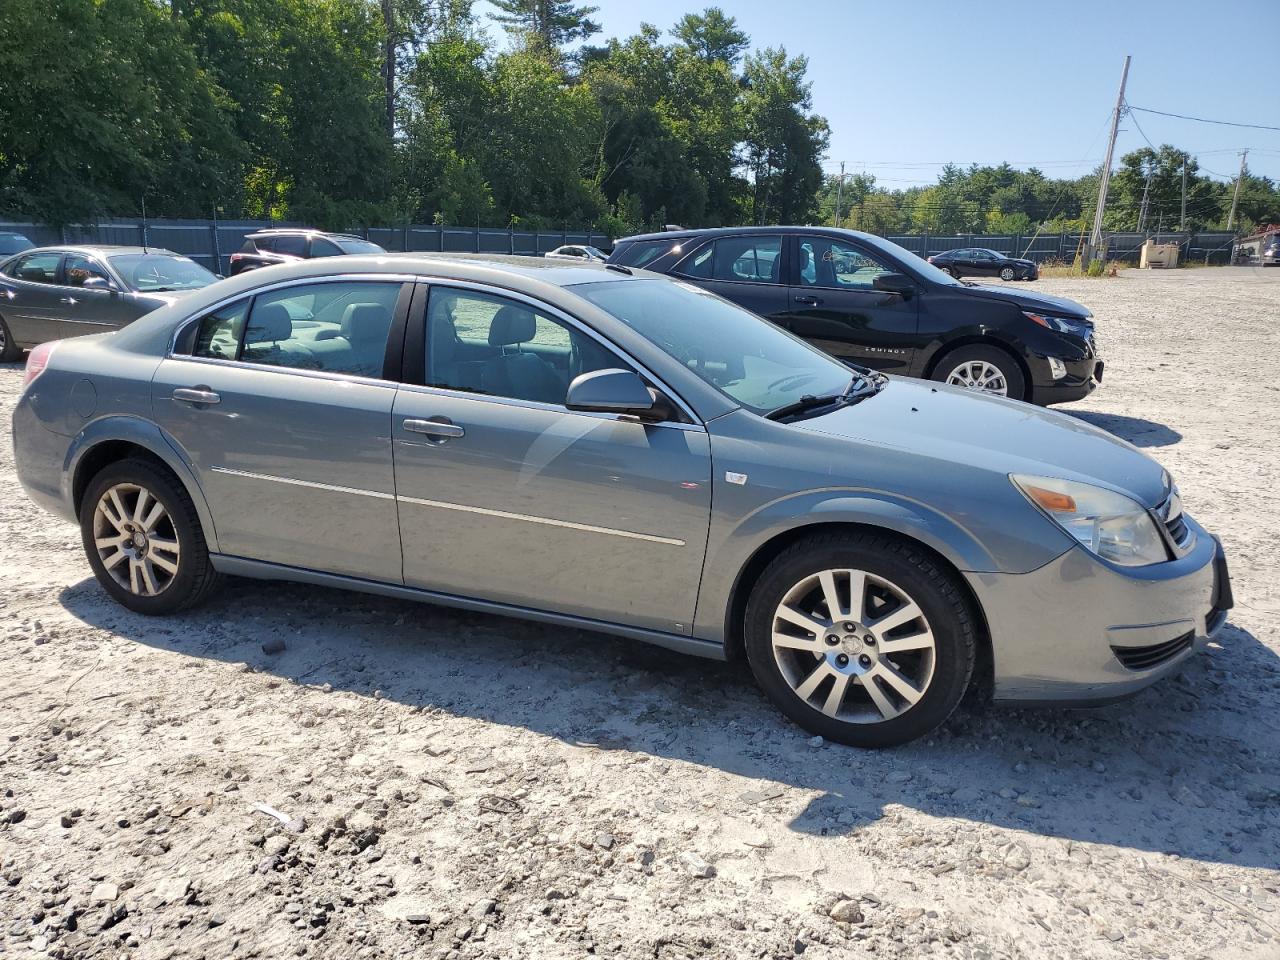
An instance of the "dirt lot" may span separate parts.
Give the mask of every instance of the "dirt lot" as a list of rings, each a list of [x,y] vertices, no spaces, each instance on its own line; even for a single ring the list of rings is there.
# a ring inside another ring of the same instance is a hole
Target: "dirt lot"
[[[1280,958],[1280,538],[1280,426],[1280,271],[1205,270],[1037,283],[1032,289],[1075,297],[1094,309],[1109,369],[1097,395],[1067,409],[1146,448],[1175,473],[1189,510],[1227,542],[1238,604],[1217,645],[1182,674],[1131,701],[1093,712],[965,711],[942,733],[904,749],[876,754],[813,743],[768,706],[742,669],[681,658],[606,637],[311,588],[233,582],[202,610],[167,621],[144,620],[110,603],[89,575],[76,530],[37,512],[17,489],[7,440],[0,455],[0,954],[69,957],[643,957]],[[0,367],[0,420],[7,424],[22,372]],[[282,811],[286,826],[254,805]]]

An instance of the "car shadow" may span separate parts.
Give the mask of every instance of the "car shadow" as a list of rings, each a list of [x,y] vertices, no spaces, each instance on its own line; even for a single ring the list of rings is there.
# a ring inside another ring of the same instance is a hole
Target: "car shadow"
[[[138,616],[114,604],[92,578],[62,590],[60,601],[69,613],[89,625],[172,654],[241,663],[296,684],[321,685],[535,732],[573,743],[628,751],[720,769],[746,779],[735,804],[768,803],[783,785],[817,793],[789,827],[811,836],[848,835],[880,818],[896,803],[939,817],[965,819],[1075,841],[1096,842],[1214,862],[1273,867],[1280,861],[1280,832],[1266,829],[1280,798],[1265,750],[1280,734],[1276,718],[1265,713],[1261,700],[1233,687],[1280,675],[1273,653],[1247,632],[1229,625],[1209,653],[1194,657],[1182,673],[1127,702],[1091,711],[963,707],[941,731],[896,750],[868,751],[814,743],[766,701],[744,666],[685,657],[606,635],[311,586],[232,579],[205,607],[163,620]],[[287,637],[288,649],[276,657],[262,653],[262,641]]]
[[[1065,412],[1087,423],[1105,430],[1123,439],[1140,448],[1169,446],[1177,443],[1183,438],[1180,433],[1163,424],[1145,419],[1117,414],[1110,414],[1090,411],[1073,410]]]

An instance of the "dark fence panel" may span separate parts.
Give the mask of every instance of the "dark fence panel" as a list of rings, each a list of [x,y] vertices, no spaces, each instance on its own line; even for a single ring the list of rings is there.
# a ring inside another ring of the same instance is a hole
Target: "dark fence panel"
[[[91,224],[78,224],[57,228],[32,223],[0,222],[0,229],[21,232],[39,245],[74,243],[148,244],[177,251],[220,273],[227,272],[230,254],[242,247],[246,235],[267,227],[305,226],[297,223],[264,221],[156,220],[144,222],[118,219]],[[352,231],[394,252],[412,251],[505,254],[540,256],[564,244],[589,244],[607,249],[612,241],[601,233],[574,231],[520,231],[497,228],[430,225],[370,227]],[[984,247],[1009,255],[1043,261],[1072,261],[1078,254],[1082,238],[1077,234],[998,235],[971,234],[949,235],[924,233],[887,236],[889,240],[922,257],[964,247]],[[1106,235],[1107,259],[1138,262],[1141,245],[1148,238],[1182,244],[1182,259],[1214,264],[1229,264],[1234,235],[1222,232],[1145,234],[1125,232]]]
[[[60,228],[24,222],[0,222],[0,231],[19,231],[38,245],[95,244],[150,245],[169,249],[193,259],[217,273],[227,272],[230,255],[242,247],[247,235],[269,227],[301,227],[306,225],[291,222],[240,220],[231,221],[195,220],[106,220],[92,224],[75,224]],[[376,227],[347,231],[364,237],[392,252],[439,252],[541,255],[565,244],[589,244],[608,249],[612,242],[604,233],[554,231],[550,232],[518,231],[495,228],[424,225],[407,225],[395,227]]]

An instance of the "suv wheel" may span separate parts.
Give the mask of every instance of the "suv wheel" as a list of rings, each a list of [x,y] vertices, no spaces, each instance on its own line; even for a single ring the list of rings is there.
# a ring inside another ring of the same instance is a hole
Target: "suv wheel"
[[[207,547],[190,495],[171,475],[147,461],[132,459],[109,465],[91,481],[82,502],[80,519],[84,548],[97,579],[115,600],[135,612],[152,615],[169,613],[200,603],[219,579],[210,562]]]
[[[885,747],[901,744],[930,732],[946,720],[962,699],[975,666],[976,631],[973,617],[954,579],[918,547],[891,537],[868,532],[816,536],[787,549],[770,563],[752,592],[746,612],[746,655],[755,677],[774,704],[804,728],[833,741],[860,747]]]
[[[1012,355],[996,347],[975,344],[960,347],[944,355],[935,367],[931,378],[935,380],[981,392],[1020,400],[1026,396],[1026,385],[1022,370]]]

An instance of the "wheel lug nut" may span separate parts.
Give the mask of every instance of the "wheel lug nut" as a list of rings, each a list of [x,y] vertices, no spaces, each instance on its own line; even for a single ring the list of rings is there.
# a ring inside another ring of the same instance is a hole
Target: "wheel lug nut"
[[[844,631],[849,632],[853,632],[857,626],[855,624],[848,622],[843,624]]]
[[[873,635],[867,635],[864,639],[864,643],[868,646],[874,646],[876,641]]]
[[[841,654],[836,657],[836,661],[838,665],[842,666],[846,666],[849,661],[848,655]]]
[[[863,667],[867,667],[871,665],[871,658],[865,654],[859,657],[859,662]]]
[[[825,639],[826,643],[833,646],[840,644],[840,638],[836,635],[828,635]]]

